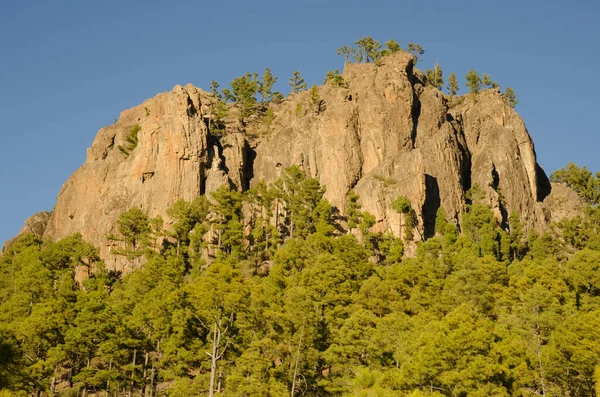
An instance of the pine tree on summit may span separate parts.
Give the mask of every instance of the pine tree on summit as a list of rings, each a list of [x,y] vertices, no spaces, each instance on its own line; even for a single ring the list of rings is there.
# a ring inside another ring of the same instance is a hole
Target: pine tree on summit
[[[344,45],[337,50],[337,55],[341,56],[344,58],[344,62],[347,63],[349,62],[351,56],[356,52],[356,48],[352,47],[347,47],[349,46]]]
[[[413,43],[408,43],[408,47],[407,51],[412,55],[413,59],[413,65],[417,65],[417,63],[421,60],[419,55],[423,55],[425,51],[421,45]]]
[[[478,94],[481,88],[482,81],[478,74],[475,70],[470,70],[468,74],[466,76],[466,81],[465,85],[469,87],[471,95],[472,95],[473,101],[476,101],[477,94]]]
[[[455,96],[459,90],[460,86],[457,78],[453,71],[449,76],[448,80],[448,84],[447,89],[450,95]]]
[[[385,44],[390,54],[393,54],[398,52],[402,50],[398,42],[392,39],[389,39]]]
[[[511,107],[514,108],[519,101],[517,98],[515,91],[510,87],[506,87],[504,95],[508,102]]]
[[[436,64],[433,70],[427,69],[426,70],[426,75],[427,83],[440,90],[443,88],[444,83],[443,76],[443,72],[439,64]]]
[[[357,50],[355,56],[356,62],[376,62],[380,58],[381,54],[380,50],[382,45],[376,40],[369,36],[360,39],[356,42]]]
[[[294,94],[299,92],[305,90],[307,86],[305,80],[301,77],[301,73],[298,71],[294,71],[294,73],[292,77],[288,80],[288,83],[291,87],[291,93]]]
[[[274,94],[272,91],[273,87],[276,82],[278,78],[272,74],[270,69],[266,68],[261,80],[258,84],[259,89],[258,90],[261,97],[261,103],[264,104],[271,101],[273,98]]]
[[[499,84],[492,80],[490,75],[484,73],[482,77],[482,82],[484,87],[487,88],[495,88],[493,89],[499,88]]]

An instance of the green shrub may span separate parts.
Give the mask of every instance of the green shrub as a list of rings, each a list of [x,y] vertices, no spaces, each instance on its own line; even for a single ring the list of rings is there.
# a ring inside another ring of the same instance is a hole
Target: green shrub
[[[125,138],[127,145],[123,146],[119,145],[118,148],[127,158],[131,152],[135,149],[138,143],[138,133],[141,129],[141,125],[137,124],[132,127],[129,133]]]

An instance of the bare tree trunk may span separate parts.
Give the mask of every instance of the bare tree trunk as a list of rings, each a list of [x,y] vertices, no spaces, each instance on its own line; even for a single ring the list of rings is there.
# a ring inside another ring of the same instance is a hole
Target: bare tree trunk
[[[220,341],[220,331],[218,325],[217,320],[215,320],[213,331],[213,342],[211,358],[211,369],[209,391],[209,397],[214,397],[214,391],[216,372],[218,352],[218,344]]]
[[[136,361],[137,351],[138,350],[134,349],[133,359],[132,366],[131,378],[130,383],[130,396],[133,396],[134,383],[135,373],[135,365]]]
[[[300,336],[297,352],[293,376],[293,380],[291,392],[291,397],[294,397],[296,384],[297,368],[298,368],[300,353],[303,336],[304,328],[304,323],[303,323]]]
[[[108,397],[110,388],[110,379],[107,380],[106,389],[106,396],[104,397]],[[109,362],[109,371],[111,371],[112,367],[112,358]]]
[[[545,390],[545,385],[543,369],[541,358],[541,342],[539,324],[536,325],[537,348],[537,355],[539,367],[542,391],[542,396],[546,397]]]
[[[219,372],[217,388],[217,393],[221,393],[221,388],[223,376],[222,373],[222,368],[219,368]]]
[[[147,351],[146,350],[144,364],[143,368],[143,372],[142,391],[142,395],[145,396],[146,394],[147,374],[147,369],[149,357],[149,352]]]
[[[155,373],[154,360],[152,363],[151,373],[150,386],[150,397],[154,396],[154,383]]]
[[[278,231],[279,215],[279,204],[278,200],[276,200],[276,204],[275,219],[275,226]]]
[[[53,375],[51,378],[50,387],[50,391],[53,396],[55,394],[56,376]],[[53,372],[56,372],[56,368],[55,371]]]
[[[400,213],[399,214],[400,217],[399,222],[399,238],[402,239],[403,235],[403,224],[404,214]]]
[[[219,230],[218,235],[218,250],[221,250],[221,240],[222,230]]]

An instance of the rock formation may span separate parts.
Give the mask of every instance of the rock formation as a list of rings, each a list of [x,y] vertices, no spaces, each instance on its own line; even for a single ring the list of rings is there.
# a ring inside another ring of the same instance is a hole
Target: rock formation
[[[63,186],[44,234],[45,238],[57,239],[79,231],[85,239],[98,246],[109,266],[118,267],[110,255],[111,246],[104,237],[113,230],[119,214],[133,205],[141,206],[151,216],[161,215],[167,220],[166,209],[180,198],[188,200],[211,191],[225,183],[243,191],[259,180],[275,181],[281,169],[296,163],[327,187],[326,198],[344,214],[347,191],[353,189],[360,195],[363,208],[377,217],[376,230],[390,230],[399,235],[399,217],[390,204],[400,193],[408,197],[417,215],[416,239],[433,236],[437,209],[441,206],[458,225],[467,202],[465,194],[475,183],[481,187],[500,222],[506,222],[510,212],[515,211],[528,226],[541,229],[552,219],[551,209],[544,202],[562,202],[551,194],[551,185],[537,162],[533,145],[522,120],[497,90],[485,90],[475,100],[469,96],[451,98],[425,83],[425,76],[413,67],[410,56],[403,53],[384,57],[380,64],[348,64],[343,75],[346,88],[329,84],[319,87],[320,106],[312,102],[307,91],[292,95],[279,103],[269,105],[275,116],[268,124],[257,119],[245,128],[231,121],[224,136],[216,136],[210,132],[210,108],[214,100],[210,95],[190,85],[160,94],[123,113],[115,124],[101,129],[88,152],[86,162]],[[135,125],[140,125],[137,146],[127,155],[118,149]],[[569,194],[562,188],[557,192],[565,197]]]
[[[3,245],[0,253],[5,253],[16,240],[20,237],[26,233],[32,233],[39,236],[43,236],[45,230],[47,226],[49,220],[51,216],[50,212],[42,211],[44,212],[39,212],[33,215],[26,220],[24,225],[22,229],[18,232],[16,236],[6,241]]]
[[[110,255],[111,245],[105,238],[108,233],[114,233],[116,220],[121,213],[132,206],[139,206],[153,216],[161,215],[166,219],[166,211],[177,199],[191,200],[200,194],[204,194],[231,180],[234,187],[241,188],[248,183],[242,180],[244,173],[241,168],[245,162],[247,148],[243,141],[238,145],[237,135],[233,134],[220,142],[209,135],[207,125],[209,96],[193,86],[176,87],[170,92],[161,94],[132,109],[122,112],[117,123],[100,130],[88,152],[85,164],[73,174],[61,189],[53,215],[44,234],[46,238],[57,239],[79,231],[85,239],[98,246],[109,267],[117,268],[116,259]],[[125,139],[136,124],[140,126],[137,145],[126,155],[118,147],[126,145]],[[223,156],[224,151],[237,165],[227,162]],[[223,144],[230,140],[234,143],[223,150]]]

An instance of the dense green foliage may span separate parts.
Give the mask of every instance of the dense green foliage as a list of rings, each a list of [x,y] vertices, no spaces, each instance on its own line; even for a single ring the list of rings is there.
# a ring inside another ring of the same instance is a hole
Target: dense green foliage
[[[577,220],[561,222],[542,235],[523,236],[523,226],[513,213],[506,230],[500,228],[490,209],[478,201],[476,189],[470,196],[472,201],[461,222],[461,235],[440,207],[436,223],[437,236],[419,244],[415,258],[402,258],[403,243],[390,235],[370,232],[375,218],[361,210],[355,193],[348,195],[347,231],[335,226],[333,209],[323,198],[324,188],[296,167],[285,170],[275,185],[260,184],[243,194],[224,188],[190,202],[178,200],[168,212],[170,231],[163,230],[161,218],[152,219],[135,206],[120,216],[112,239],[123,259],[139,268],[124,276],[106,271],[95,250],[77,235],[53,243],[25,234],[0,260],[0,387],[34,394],[39,391],[90,392],[154,395],[290,396],[292,389],[295,396],[595,396],[594,371],[600,360],[600,210],[594,204]],[[571,166],[552,175],[555,180],[564,180],[586,198],[597,181],[587,170]],[[402,216],[412,213],[411,201],[400,195],[393,205]],[[91,276],[81,284],[74,279],[84,268]]]

